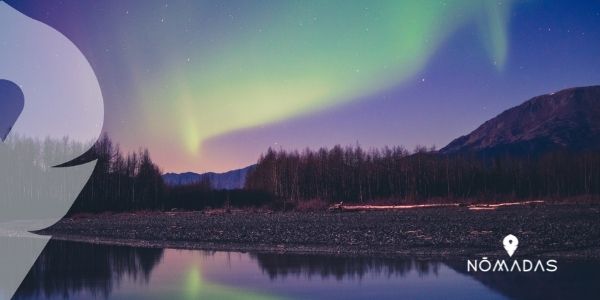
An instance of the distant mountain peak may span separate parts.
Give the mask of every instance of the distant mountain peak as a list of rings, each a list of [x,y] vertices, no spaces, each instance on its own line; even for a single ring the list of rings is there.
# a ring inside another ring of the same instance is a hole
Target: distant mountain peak
[[[209,172],[200,174],[192,172],[176,173],[171,172],[163,174],[163,179],[166,184],[170,186],[187,185],[197,183],[207,179],[211,182],[211,186],[215,189],[224,189],[228,190],[233,189],[240,189],[244,187],[247,173],[253,169],[256,165],[251,165],[251,166],[222,173]]]
[[[579,151],[593,149],[600,149],[600,86],[590,86],[565,89],[557,92],[535,97],[515,107],[509,109],[484,123],[472,132],[456,139],[440,150],[441,153],[477,152],[522,154],[529,153],[537,153],[551,150],[560,149]]]

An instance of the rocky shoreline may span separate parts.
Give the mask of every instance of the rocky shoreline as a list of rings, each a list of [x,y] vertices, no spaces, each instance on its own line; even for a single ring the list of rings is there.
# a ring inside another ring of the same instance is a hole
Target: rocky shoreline
[[[423,208],[387,211],[337,212],[277,212],[255,211],[161,212],[148,212],[90,215],[64,219],[50,228],[37,232],[44,235],[52,235],[54,239],[96,243],[150,247],[253,252],[267,252],[342,255],[373,255],[395,257],[423,257],[428,258],[471,257],[475,256],[506,257],[501,240],[508,234],[513,234],[519,238],[519,249],[515,255],[523,257],[557,257],[575,259],[600,259],[600,204],[545,204],[534,206],[499,207],[493,210],[474,211],[464,207]]]

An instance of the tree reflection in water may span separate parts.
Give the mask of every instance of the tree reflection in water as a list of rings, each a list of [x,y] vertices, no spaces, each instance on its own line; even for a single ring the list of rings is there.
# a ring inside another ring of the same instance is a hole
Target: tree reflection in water
[[[510,299],[555,298],[596,298],[600,293],[600,261],[575,261],[559,260],[559,271],[554,273],[466,273],[466,260],[436,262],[423,260],[390,258],[348,257],[263,253],[237,254],[244,258],[238,263],[231,264],[229,256],[219,252],[153,249],[118,246],[110,246],[58,241],[52,240],[30,271],[15,295],[15,299],[66,298],[109,298],[117,295],[119,289],[132,283],[136,286],[147,286],[134,292],[145,298],[149,296],[178,299],[183,298],[196,299],[200,297],[224,299],[257,299],[278,298],[279,293],[294,296],[300,290],[288,288],[297,285],[312,291],[313,295],[325,297],[328,289],[338,289],[337,283],[330,286],[326,279],[333,279],[353,287],[359,281],[366,284],[361,288],[373,288],[372,283],[400,286],[402,281],[415,282],[415,276],[423,278],[432,288],[414,291],[419,295],[439,295],[448,292],[472,291],[481,284],[487,288],[480,290],[481,296],[500,294]]]
[[[54,297],[70,298],[71,295],[81,292],[86,292],[95,296],[107,298],[115,287],[126,277],[142,283],[147,283],[154,267],[158,265],[163,255],[163,249],[138,248],[119,246],[108,246],[82,243],[66,242],[51,240],[43,251],[19,288],[13,299],[23,299],[45,297],[49,298]]]
[[[386,277],[403,276],[412,271],[416,271],[419,276],[437,275],[440,263],[436,262],[407,259],[372,258],[366,257],[336,257],[313,255],[273,254],[250,254],[250,256],[256,260],[260,268],[272,279],[281,278],[285,278],[290,275],[295,276],[302,276],[306,278],[310,278],[314,276],[319,276],[323,279],[328,278],[335,278],[336,280],[353,279],[361,279],[367,274]]]

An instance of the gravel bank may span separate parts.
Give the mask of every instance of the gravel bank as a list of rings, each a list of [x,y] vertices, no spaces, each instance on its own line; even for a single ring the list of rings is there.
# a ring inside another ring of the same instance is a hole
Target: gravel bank
[[[426,257],[507,256],[501,244],[503,237],[510,233],[519,237],[519,248],[516,255],[533,257],[546,256],[579,259],[600,258],[600,205],[585,204],[549,205],[506,207],[485,211],[472,211],[462,207],[416,209],[392,211],[348,212],[341,213],[261,212],[240,211],[215,213],[201,212],[164,212],[107,214],[65,219],[51,227],[38,233],[52,236],[57,239],[151,247],[266,252],[319,253],[347,255],[372,255]]]

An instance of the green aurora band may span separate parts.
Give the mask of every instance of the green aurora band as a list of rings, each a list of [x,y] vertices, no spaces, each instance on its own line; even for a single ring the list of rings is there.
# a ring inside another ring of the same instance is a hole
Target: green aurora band
[[[451,1],[345,1],[332,1],[281,1],[268,4],[260,3],[251,11],[229,16],[216,37],[208,38],[199,58],[182,60],[186,53],[167,54],[163,62],[165,76],[155,76],[153,83],[137,87],[139,99],[143,99],[144,123],[150,126],[156,123],[156,116],[174,123],[163,126],[153,133],[159,136],[175,134],[175,147],[182,147],[191,155],[201,155],[202,142],[208,139],[240,129],[261,126],[332,107],[402,83],[418,74],[450,35],[466,26],[479,26],[483,46],[489,54],[491,61],[500,72],[507,58],[507,29],[511,2],[463,0]]]

